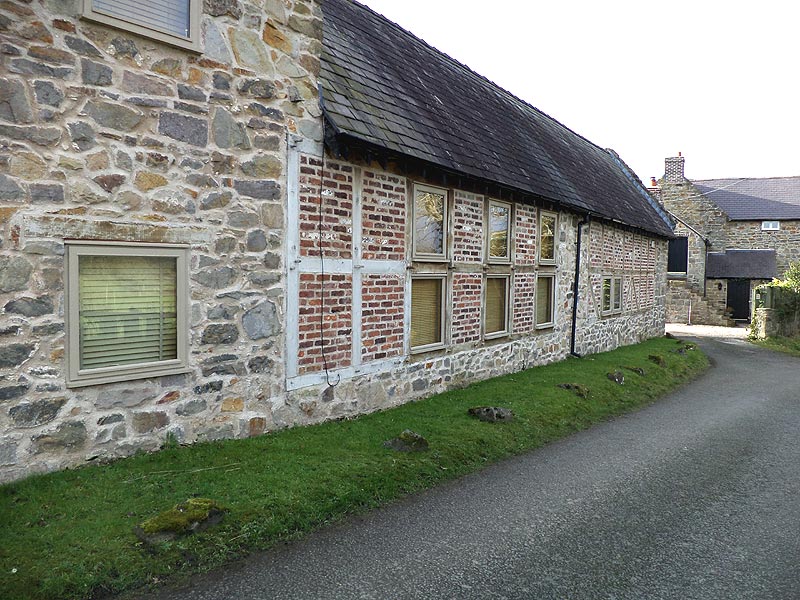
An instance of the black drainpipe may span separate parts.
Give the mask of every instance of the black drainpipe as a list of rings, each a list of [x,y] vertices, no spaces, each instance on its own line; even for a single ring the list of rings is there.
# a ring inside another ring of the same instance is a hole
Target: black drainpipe
[[[582,231],[584,225],[588,224],[591,216],[587,214],[578,222],[576,250],[576,256],[575,271],[573,291],[573,304],[571,330],[571,340],[570,353],[572,356],[580,358],[580,354],[576,353],[575,348],[577,321],[577,316],[579,297],[579,286],[580,266]]]

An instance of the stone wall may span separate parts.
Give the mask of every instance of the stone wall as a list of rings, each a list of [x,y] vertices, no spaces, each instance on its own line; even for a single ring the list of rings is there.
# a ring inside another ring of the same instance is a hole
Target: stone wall
[[[781,278],[791,263],[800,261],[800,221],[780,221],[780,231],[765,231],[761,229],[762,221],[730,221],[725,224],[726,248],[731,249],[772,249],[776,250],[777,277]]]
[[[169,433],[181,442],[254,435],[281,424],[271,409],[284,400],[284,246],[287,133],[299,133],[310,139],[322,139],[316,80],[321,46],[321,21],[318,3],[308,0],[206,0],[202,22],[204,52],[197,54],[81,19],[79,1],[7,2],[0,4],[0,269],[0,481],[82,462],[93,457],[107,458],[158,448]],[[65,386],[64,239],[188,244],[190,248],[190,315],[188,374],[69,389]]]

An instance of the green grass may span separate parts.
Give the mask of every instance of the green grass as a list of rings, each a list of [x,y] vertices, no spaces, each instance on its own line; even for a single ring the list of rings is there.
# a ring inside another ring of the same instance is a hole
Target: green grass
[[[650,402],[703,371],[709,363],[699,349],[676,354],[682,343],[673,339],[661,338],[611,352],[535,368],[355,419],[286,430],[255,438],[168,448],[156,454],[140,455],[103,466],[93,466],[40,476],[0,487],[0,598],[94,598],[213,568],[248,552],[269,547],[319,527],[479,469],[502,458],[525,452],[592,424]],[[139,541],[132,530],[143,521],[193,497],[211,498],[228,509],[222,524],[200,533],[150,547]],[[403,454],[384,449],[381,443],[409,428],[425,436],[431,445],[427,453]],[[514,410],[515,420],[504,424],[483,423],[467,415],[467,408],[480,405],[504,406]],[[590,390],[588,399],[556,386],[561,383],[581,384]],[[606,378],[608,372],[620,369],[626,374],[622,387]],[[657,366],[647,355],[663,355],[665,366]],[[643,376],[625,368],[643,367]]]
[[[796,356],[800,356],[800,337],[775,337],[762,340],[753,341],[753,343],[764,348]]]

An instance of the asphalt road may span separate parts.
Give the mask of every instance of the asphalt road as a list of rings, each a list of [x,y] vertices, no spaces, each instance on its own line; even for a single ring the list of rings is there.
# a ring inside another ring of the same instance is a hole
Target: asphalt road
[[[161,591],[150,598],[191,600],[232,599],[392,598],[659,599],[800,599],[800,359],[767,352],[734,338],[705,338],[698,340],[717,365],[696,382],[652,406],[402,502],[192,581],[189,588]]]

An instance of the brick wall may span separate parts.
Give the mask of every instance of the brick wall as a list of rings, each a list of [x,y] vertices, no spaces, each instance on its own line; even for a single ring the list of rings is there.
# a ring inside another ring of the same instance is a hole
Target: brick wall
[[[453,220],[453,261],[464,263],[481,263],[484,259],[484,221],[485,201],[483,197],[456,191],[454,195]]]
[[[455,345],[479,341],[481,337],[482,295],[483,278],[482,274],[462,273],[454,273],[452,281],[452,343]]]
[[[535,207],[517,203],[515,206],[515,256],[516,264],[521,265],[533,265],[536,261],[536,230],[537,226],[536,215],[537,215]]]
[[[363,174],[362,195],[362,259],[367,260],[404,260],[406,247],[406,185],[405,178],[375,171],[365,170]]]
[[[405,275],[369,274],[362,278],[362,361],[366,362],[400,356],[403,354],[404,342],[404,319]]]
[[[535,303],[536,273],[516,273],[513,279],[514,294],[513,299],[513,330],[515,334],[523,335],[533,333],[535,326]]]
[[[347,259],[352,257],[353,193],[353,167],[332,161],[326,161],[324,173],[321,158],[302,155],[300,159],[300,251],[303,256],[319,256],[321,246],[326,258],[342,258]]]
[[[299,348],[298,361],[300,374],[321,371],[326,364],[329,370],[350,366],[352,362],[352,335],[353,323],[352,319],[353,289],[352,276],[341,274],[327,274],[301,273],[300,278],[299,301]]]

